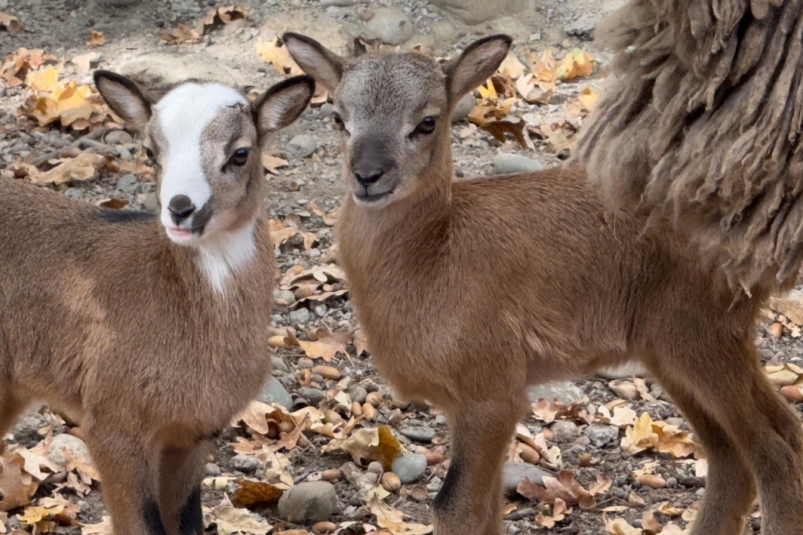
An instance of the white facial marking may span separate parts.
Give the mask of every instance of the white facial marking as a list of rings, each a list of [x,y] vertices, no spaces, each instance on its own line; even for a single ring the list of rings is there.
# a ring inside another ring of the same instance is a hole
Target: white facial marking
[[[215,118],[221,109],[239,104],[247,105],[247,101],[235,89],[219,84],[205,84],[187,83],[179,86],[168,93],[154,107],[157,122],[166,141],[164,165],[160,195],[162,207],[161,222],[168,229],[175,229],[168,207],[170,200],[177,195],[185,195],[190,198],[196,209],[200,210],[211,198],[211,189],[202,167],[201,152],[202,134],[207,127]],[[168,231],[168,235],[178,243],[187,243],[186,239],[182,241]],[[192,217],[181,225],[183,229],[191,227]]]
[[[213,238],[205,242],[203,247],[199,248],[199,253],[197,257],[198,268],[217,292],[224,293],[227,282],[237,270],[247,265],[256,254],[256,246],[254,238],[255,221],[248,225],[235,231],[216,234]]]

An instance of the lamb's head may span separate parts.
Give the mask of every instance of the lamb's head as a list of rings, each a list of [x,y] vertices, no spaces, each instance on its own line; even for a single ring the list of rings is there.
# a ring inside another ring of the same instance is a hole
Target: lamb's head
[[[143,144],[158,170],[158,196],[160,207],[160,220],[170,240],[182,245],[199,245],[219,234],[238,230],[253,222],[261,205],[261,183],[264,177],[259,149],[267,136],[293,122],[305,109],[314,91],[314,80],[307,76],[291,78],[274,86],[252,103],[236,90],[222,84],[189,82],[178,85],[156,101],[130,79],[107,71],[95,71],[94,78],[98,90],[113,111],[142,133]]]
[[[300,67],[333,95],[334,119],[345,137],[346,181],[354,200],[359,206],[380,208],[403,199],[410,199],[425,195],[438,187],[448,187],[452,170],[450,146],[450,116],[458,100],[493,74],[506,56],[512,41],[510,37],[502,35],[494,36],[475,42],[456,59],[443,65],[431,58],[417,53],[364,54],[348,62],[309,37],[288,33],[282,37],[290,53]]]

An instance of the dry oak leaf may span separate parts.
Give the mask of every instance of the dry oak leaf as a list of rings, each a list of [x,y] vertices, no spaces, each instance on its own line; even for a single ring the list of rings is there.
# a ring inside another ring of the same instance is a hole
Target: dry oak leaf
[[[216,29],[215,28],[229,23],[235,20],[248,18],[248,13],[242,7],[232,6],[227,6],[213,9],[208,12],[204,19],[198,22],[195,28],[195,32],[201,36],[208,30]]]
[[[383,425],[377,428],[368,429],[364,428],[356,431],[349,437],[345,439],[335,439],[321,449],[325,452],[339,450],[345,451],[351,455],[355,463],[364,466],[373,461],[380,462],[386,471],[390,470],[392,462],[402,451],[402,447],[388,426]]]
[[[661,453],[669,453],[678,458],[688,456],[694,453],[698,448],[691,438],[688,433],[664,422],[654,422],[648,413],[643,413],[641,417],[636,420],[632,426],[627,428],[621,442],[622,449],[633,454],[652,448]]]
[[[263,166],[267,172],[273,175],[278,175],[279,173],[278,169],[287,166],[288,164],[287,160],[277,157],[271,155],[267,153],[262,153],[262,160]]]
[[[113,529],[110,516],[104,515],[100,523],[94,524],[85,524],[82,528],[82,535],[113,535]]]
[[[573,49],[560,63],[556,68],[554,73],[555,79],[563,81],[579,77],[587,76],[593,72],[593,59],[589,53],[579,49]]]
[[[596,504],[592,492],[582,487],[574,478],[573,473],[566,471],[561,471],[557,478],[547,476],[543,477],[544,487],[540,487],[527,478],[517,486],[517,492],[528,499],[554,504],[558,498],[562,500],[568,505],[578,504],[583,510],[593,508]],[[606,488],[604,484],[594,490],[598,491],[605,490],[611,485],[609,481]]]
[[[238,533],[253,535],[265,535],[273,528],[260,516],[252,513],[245,509],[237,508],[232,505],[227,496],[224,496],[220,504],[213,508],[205,511],[204,518],[205,527],[215,523],[219,535],[232,535]]]
[[[99,169],[106,163],[106,157],[100,154],[86,153],[82,153],[77,157],[72,159],[62,160],[61,164],[48,171],[34,176],[30,176],[31,182],[37,184],[46,184],[51,183],[56,185],[66,183],[73,181],[83,181],[88,180],[94,177]]]
[[[283,407],[277,404],[268,404],[258,401],[252,401],[242,412],[235,417],[234,422],[243,421],[249,428],[258,433],[273,438],[277,438],[283,433],[288,433],[293,431],[296,427],[296,421]]]
[[[53,504],[49,506],[30,506],[25,508],[23,514],[16,516],[25,526],[34,526],[47,519],[50,517],[54,517],[60,514],[64,511],[64,505],[58,504]]]
[[[292,58],[283,42],[280,39],[276,38],[266,41],[258,40],[256,44],[256,51],[262,60],[272,65],[281,74],[287,74],[293,76],[305,74]]]
[[[21,30],[22,26],[17,17],[8,14],[0,11],[0,27],[4,28],[9,34],[13,35],[17,33]]]
[[[89,39],[87,45],[91,47],[105,45],[106,41],[105,35],[101,31],[91,30]]]
[[[41,49],[37,49],[29,50],[25,48],[20,48],[14,53],[6,57],[0,70],[0,76],[12,86],[19,86],[23,84],[24,80],[31,71],[38,69],[46,62],[56,62],[56,57],[46,53]]]
[[[30,503],[33,496],[38,488],[38,484],[31,475],[23,472],[22,468],[24,464],[24,460],[13,451],[9,451],[6,455],[0,457],[0,494],[2,494],[2,500],[0,500],[0,511],[6,512],[16,508]]]
[[[274,503],[280,499],[284,491],[269,483],[246,478],[239,478],[235,481],[239,486],[235,489],[231,499],[232,505],[239,508]]]
[[[327,215],[317,204],[314,200],[309,202],[309,206],[315,215],[321,217],[325,225],[330,226],[334,226],[337,220],[337,216],[334,212]]]
[[[556,523],[565,519],[566,515],[570,514],[572,510],[567,508],[566,502],[560,498],[556,498],[555,502],[552,508],[552,514],[548,516],[543,512],[540,512],[536,517],[536,522],[542,527],[549,529],[553,528]]]
[[[338,353],[346,354],[346,347],[351,337],[350,331],[343,331],[333,332],[326,329],[319,329],[315,334],[315,340],[311,341],[303,341],[295,339],[291,334],[284,341],[290,346],[297,346],[301,348],[307,356],[313,359],[320,358],[327,362],[332,362],[335,357]]]
[[[516,80],[525,75],[525,66],[513,53],[509,53],[503,61],[497,71],[501,75],[512,80]]]
[[[169,32],[161,32],[158,36],[169,44],[191,43],[199,41],[200,37],[199,33],[195,30],[183,24],[179,23],[174,29]]]
[[[630,525],[622,518],[617,518],[613,520],[609,520],[607,516],[603,516],[606,532],[611,535],[642,535],[642,530],[635,528]]]
[[[90,71],[92,62],[96,61],[100,56],[97,52],[90,52],[73,57],[71,61],[76,68],[76,72],[81,73],[85,73]]]
[[[281,222],[271,219],[269,222],[269,226],[271,237],[274,243],[274,247],[278,249],[283,244],[296,235],[302,236],[305,249],[310,249],[318,239],[314,234],[290,227],[285,227]]]
[[[433,532],[433,526],[414,523],[406,523],[403,521],[404,515],[401,511],[395,509],[382,501],[376,497],[372,497],[368,504],[368,509],[377,519],[377,526],[388,531],[393,535],[425,535]]]
[[[48,448],[42,441],[38,445],[31,449],[19,448],[14,451],[23,458],[24,462],[23,469],[29,474],[33,476],[41,482],[48,477],[49,473],[45,473],[41,471],[42,467],[46,468],[53,474],[61,472],[62,468],[51,462],[48,456]]]

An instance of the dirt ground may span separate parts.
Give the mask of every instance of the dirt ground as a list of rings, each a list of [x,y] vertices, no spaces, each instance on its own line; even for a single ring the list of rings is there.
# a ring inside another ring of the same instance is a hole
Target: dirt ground
[[[71,66],[71,59],[95,51],[92,67],[136,73],[148,84],[170,83],[169,78],[202,72],[243,89],[265,89],[284,77],[256,53],[256,44],[289,30],[309,34],[343,54],[350,55],[353,39],[364,34],[365,19],[384,5],[400,7],[410,17],[416,32],[401,48],[420,46],[424,52],[448,58],[480,36],[503,32],[515,36],[514,54],[522,61],[551,47],[559,58],[576,47],[588,52],[598,62],[593,74],[561,84],[559,94],[546,104],[517,101],[507,116],[522,119],[535,129],[567,120],[566,104],[588,88],[596,92],[609,54],[592,43],[590,32],[603,15],[618,5],[611,0],[536,0],[534,9],[471,26],[449,12],[424,1],[288,0],[245,0],[237,2],[249,15],[200,36],[198,43],[170,44],[159,35],[183,23],[192,28],[211,9],[228,5],[205,0],[142,0],[123,7],[123,0],[0,0],[0,11],[16,16],[24,25],[18,34],[0,30],[0,54],[11,57],[20,47],[43,50],[64,61],[63,76],[80,84],[91,84],[91,71],[81,72]],[[604,439],[594,434],[605,421],[600,408],[625,408],[671,426],[681,435],[690,429],[682,415],[651,378],[625,372],[618,377],[590,377],[554,387],[563,403],[537,402],[544,391],[533,393],[534,411],[523,423],[522,432],[545,439],[548,451],[559,450],[561,466],[587,489],[602,477],[611,480],[588,510],[572,504],[561,519],[552,506],[520,496],[507,498],[506,533],[543,533],[583,534],[616,533],[610,522],[621,517],[638,532],[653,533],[672,522],[681,534],[705,490],[704,465],[691,453],[679,457],[650,448],[635,454],[622,446],[628,424]],[[312,340],[320,327],[349,334],[346,351],[327,364],[337,369],[337,376],[325,377],[303,348],[285,342],[272,353],[274,376],[292,397],[290,411],[310,406],[326,409],[338,392],[348,391],[350,399],[380,392],[375,420],[363,420],[357,427],[390,426],[407,452],[427,453],[430,463],[423,477],[392,492],[384,501],[405,514],[405,523],[429,524],[432,500],[446,474],[451,441],[441,414],[423,404],[409,405],[393,398],[392,391],[375,371],[369,353],[357,353],[356,324],[345,281],[330,277],[324,290],[330,297],[293,303],[298,296],[278,294],[273,327],[280,338],[291,327],[300,340]],[[271,143],[270,154],[287,162],[266,177],[268,216],[284,226],[302,231],[282,245],[276,255],[283,278],[333,262],[335,242],[328,215],[334,215],[344,192],[340,180],[339,134],[332,128],[329,103],[318,103]],[[71,144],[85,133],[54,124],[42,128],[19,111],[31,94],[25,85],[0,85],[0,167],[11,171]],[[509,139],[503,143],[464,120],[453,125],[457,179],[496,173],[494,158],[501,154],[520,154],[544,166],[558,165],[567,153],[534,134],[532,149]],[[89,179],[48,186],[82,203],[116,198],[128,204],[122,209],[153,210],[155,202],[153,174],[120,168],[117,172],[105,168]],[[236,486],[235,477],[266,478],[266,467],[237,463],[233,443],[254,440],[255,430],[242,422],[222,436],[209,462],[203,500],[208,512],[208,533],[222,532],[215,520],[216,507]],[[281,469],[295,484],[322,479],[324,471],[340,469],[353,458],[343,451],[324,451],[332,438],[307,431],[295,446],[281,452],[292,464]],[[759,328],[756,342],[771,371],[786,364],[801,365],[803,347],[794,314],[779,305],[773,308],[785,318],[769,314]],[[105,510],[96,481],[86,494],[61,485],[65,478],[51,477],[38,486],[37,501],[58,492],[77,505],[76,523],[48,528],[61,533],[102,533],[79,525],[101,523]],[[334,480],[338,501],[330,522],[342,533],[358,533],[377,524],[377,517],[358,494],[358,486],[343,473]],[[72,427],[42,407],[24,417],[5,442],[32,449],[50,432],[56,436]],[[125,133],[112,132],[96,140],[122,160],[137,159],[139,145]],[[252,507],[277,533],[294,528],[312,530],[283,520],[273,502]],[[19,519],[23,507],[10,511],[6,529],[42,530]],[[434,436],[412,439],[400,431],[414,427],[434,432]],[[92,30],[104,33],[105,43],[94,48],[87,45]],[[760,517],[757,507],[746,532],[757,533]],[[510,459],[521,462],[521,449],[512,446]],[[554,474],[555,463],[541,462],[540,467]],[[568,119],[579,127],[583,114]]]

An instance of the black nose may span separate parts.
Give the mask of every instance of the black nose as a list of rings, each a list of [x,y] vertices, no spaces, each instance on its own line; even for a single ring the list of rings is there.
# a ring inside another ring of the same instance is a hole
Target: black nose
[[[371,171],[364,172],[362,173],[355,170],[354,175],[357,181],[364,186],[368,186],[378,181],[384,173],[384,169],[378,168]]]
[[[184,221],[194,213],[195,207],[190,198],[185,195],[176,195],[169,201],[168,208],[173,222],[177,225]]]

